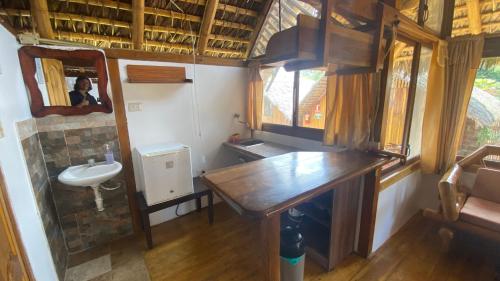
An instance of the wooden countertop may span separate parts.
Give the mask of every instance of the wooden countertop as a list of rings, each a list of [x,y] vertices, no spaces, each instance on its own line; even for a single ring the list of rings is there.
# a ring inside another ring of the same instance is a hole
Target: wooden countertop
[[[241,214],[253,217],[264,217],[279,213],[297,205],[302,202],[333,188],[340,183],[364,174],[387,163],[389,158],[368,153],[353,151],[344,151],[342,152],[294,152],[229,167],[209,172],[202,177],[203,181]]]
[[[285,154],[291,152],[297,151],[299,149],[292,147],[283,145],[270,142],[264,142],[261,144],[250,146],[243,146],[239,144],[235,144],[227,142],[223,145],[241,154],[249,157],[255,159],[261,159],[280,155]]]

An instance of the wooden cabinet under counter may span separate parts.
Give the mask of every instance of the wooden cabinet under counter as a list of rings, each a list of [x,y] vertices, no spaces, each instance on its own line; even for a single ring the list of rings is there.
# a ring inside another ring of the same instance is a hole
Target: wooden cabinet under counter
[[[236,151],[261,158],[252,162],[207,172],[203,177],[203,181],[241,215],[260,220],[261,234],[261,252],[266,259],[262,261],[263,276],[266,281],[279,280],[279,238],[280,226],[286,217],[287,209],[297,208],[306,214],[301,228],[308,255],[327,270],[331,270],[348,256],[354,253],[366,257],[371,253],[380,179],[380,170],[391,158],[375,154],[356,151],[330,152],[291,152],[267,158],[259,154],[231,145]]]

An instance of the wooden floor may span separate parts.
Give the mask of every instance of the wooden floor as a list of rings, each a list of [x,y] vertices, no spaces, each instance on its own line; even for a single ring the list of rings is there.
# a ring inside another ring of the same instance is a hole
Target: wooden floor
[[[205,210],[200,213],[194,213],[160,225],[153,229],[155,248],[144,253],[147,267],[152,280],[200,281],[217,280],[259,280],[257,272],[259,260],[256,237],[256,224],[240,217],[224,204],[217,204],[215,211],[215,225],[208,226]],[[457,238],[449,253],[440,253],[440,241],[437,234],[438,226],[419,215],[417,215],[368,260],[353,255],[331,272],[326,272],[311,260],[306,260],[305,280],[323,280],[327,281],[342,280],[437,280],[441,281],[452,280],[469,280],[473,281],[494,280],[496,265],[500,246],[464,237]]]
[[[107,254],[111,255],[113,271],[91,281],[148,281],[147,273],[141,272],[145,261],[151,281],[227,281],[232,280],[237,281],[260,280],[257,272],[259,260],[256,237],[256,225],[240,217],[226,205],[222,203],[215,206],[215,225],[208,226],[206,208],[200,213],[192,213],[152,228],[155,248],[147,251],[145,238],[141,236],[130,237],[71,256],[68,266],[73,266]],[[468,237],[457,237],[449,253],[440,253],[440,242],[437,232],[439,226],[417,214],[411,221],[383,246],[368,260],[353,255],[331,272],[326,272],[311,260],[306,259],[305,281],[340,281],[355,280],[384,281],[388,280],[423,281],[449,281],[465,280],[478,281],[495,280],[495,265],[500,264],[500,246]]]

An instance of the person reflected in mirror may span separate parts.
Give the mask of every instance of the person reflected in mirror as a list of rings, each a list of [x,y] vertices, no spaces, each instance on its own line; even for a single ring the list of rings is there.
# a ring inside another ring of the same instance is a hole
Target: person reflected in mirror
[[[74,90],[69,93],[72,107],[73,106],[81,107],[85,106],[98,104],[96,100],[89,92],[92,88],[91,82],[89,78],[85,76],[78,76],[74,85]]]

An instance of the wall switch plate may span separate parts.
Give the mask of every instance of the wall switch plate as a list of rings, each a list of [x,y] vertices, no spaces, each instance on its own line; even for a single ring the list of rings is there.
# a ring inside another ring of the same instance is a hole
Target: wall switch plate
[[[132,103],[128,103],[128,111],[131,112],[135,112],[142,111],[142,103],[138,102],[130,102]]]

